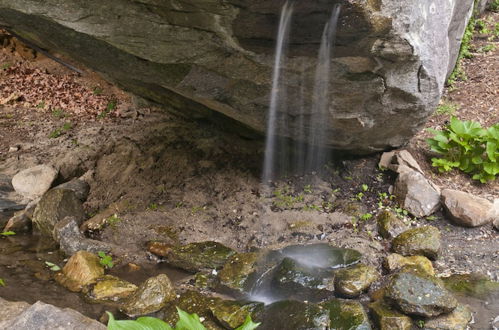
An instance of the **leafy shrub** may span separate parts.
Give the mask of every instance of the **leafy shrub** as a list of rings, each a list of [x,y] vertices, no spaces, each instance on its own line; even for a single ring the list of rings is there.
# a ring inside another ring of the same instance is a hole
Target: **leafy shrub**
[[[473,179],[478,180],[483,183],[494,180],[499,172],[499,122],[487,129],[482,128],[478,122],[470,121],[461,121],[453,116],[448,127],[441,131],[430,129],[428,130],[434,134],[433,138],[427,139],[427,142],[433,151],[438,153],[443,156],[440,158],[432,158],[432,166],[437,167],[440,172],[446,172],[456,168],[472,175]]]
[[[206,330],[197,314],[189,314],[177,307],[177,311],[179,316],[179,320],[174,328],[169,325],[160,319],[152,317],[140,317],[136,320],[115,320],[113,314],[109,312],[107,312],[109,319],[107,327],[108,330]],[[252,322],[251,317],[248,315],[244,323],[235,330],[255,330],[260,324]]]

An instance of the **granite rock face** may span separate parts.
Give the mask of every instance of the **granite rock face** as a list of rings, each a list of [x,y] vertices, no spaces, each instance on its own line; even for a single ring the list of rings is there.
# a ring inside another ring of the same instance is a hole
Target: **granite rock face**
[[[165,105],[173,111],[195,118],[206,118],[230,128],[252,128],[245,133],[265,132],[265,112],[268,107],[275,42],[280,10],[285,1],[223,0],[202,1],[198,0],[167,1],[153,0],[130,1],[120,0],[99,1],[55,0],[0,0],[0,23],[24,38],[44,48],[67,55],[101,73],[110,80],[140,96]],[[284,70],[291,107],[289,117],[290,131],[298,124],[294,115],[300,103],[301,77],[305,80],[304,100],[311,100],[317,52],[323,28],[335,3],[342,4],[335,54],[331,68],[330,99],[329,146],[358,153],[368,153],[402,145],[420,128],[438,103],[446,77],[455,63],[461,37],[474,2],[451,0],[442,3],[386,0],[365,1],[361,0],[295,1],[295,14],[292,26],[288,65]],[[280,135],[289,136],[288,130]]]

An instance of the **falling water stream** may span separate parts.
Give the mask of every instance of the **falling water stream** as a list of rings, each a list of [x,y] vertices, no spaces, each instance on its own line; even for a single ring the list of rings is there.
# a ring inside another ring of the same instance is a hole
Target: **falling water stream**
[[[299,113],[294,115],[294,124],[290,125],[291,112],[290,99],[287,98],[287,83],[284,75],[286,66],[292,17],[294,10],[293,3],[286,2],[282,9],[278,31],[270,103],[268,114],[267,133],[263,171],[263,182],[268,183],[284,173],[296,173],[301,174],[319,169],[328,161],[326,147],[327,135],[330,119],[330,69],[337,24],[340,12],[340,5],[335,5],[329,20],[325,24],[321,40],[315,72],[313,91],[311,100],[305,99],[305,83],[306,72],[302,72],[300,79],[302,88],[300,92]]]

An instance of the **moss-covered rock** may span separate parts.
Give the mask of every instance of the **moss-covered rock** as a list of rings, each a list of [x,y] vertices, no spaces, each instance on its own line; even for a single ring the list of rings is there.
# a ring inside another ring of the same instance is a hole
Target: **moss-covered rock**
[[[61,273],[56,276],[56,280],[71,291],[78,292],[85,286],[96,282],[96,280],[104,275],[104,268],[100,263],[99,257],[87,251],[79,251],[71,257],[63,268]]]
[[[128,297],[138,289],[136,285],[111,275],[106,275],[96,280],[98,281],[89,288],[86,294],[86,298],[94,302],[119,301]]]
[[[263,320],[259,330],[274,330],[291,329],[295,330],[316,329],[326,329],[329,324],[329,311],[315,304],[308,303],[290,300],[283,300],[271,304],[265,307]]]
[[[373,319],[377,326],[381,330],[410,330],[412,327],[412,321],[410,317],[401,313],[397,310],[386,304],[381,300],[370,304],[369,306]]]
[[[217,303],[209,308],[218,322],[228,329],[233,329],[243,324],[247,316],[250,315],[252,320],[255,321],[261,319],[264,307],[264,304],[259,302],[246,302],[230,301],[228,300]]]
[[[235,251],[219,243],[211,241],[201,242],[193,243],[182,246],[173,246],[167,250],[164,256],[167,263],[175,267],[191,272],[197,272],[202,270],[215,269],[219,269],[224,265],[228,258],[235,254]]]
[[[272,287],[276,289],[278,293],[281,297],[292,298],[304,300],[317,299],[323,299],[332,296],[334,291],[334,276],[333,272],[320,272],[318,269],[305,266],[289,258],[284,258],[277,268],[272,281]]]
[[[319,305],[329,311],[330,322],[328,330],[370,330],[371,327],[368,316],[362,305],[356,301],[333,299]]]
[[[318,244],[298,245],[289,246],[281,250],[281,254],[299,262],[304,265],[312,267],[333,269],[337,268],[346,267],[359,262],[361,257],[361,253],[353,249],[347,249],[334,247],[323,243]]]
[[[133,294],[129,296],[123,304],[121,310],[128,315],[133,317],[135,316],[149,314],[158,311],[168,303],[176,298],[175,290],[168,276],[164,274],[157,275],[159,276],[149,278],[143,283],[139,287]]]
[[[441,235],[439,230],[432,226],[425,226],[421,227],[410,229],[402,233],[395,238],[392,243],[392,248],[393,252],[406,256],[423,255],[431,259],[436,259],[439,253],[441,245]]]
[[[420,268],[428,274],[433,276],[435,274],[432,263],[429,259],[423,256],[411,256],[405,257],[399,254],[393,253],[386,257],[383,263],[384,267],[390,272],[393,272],[408,265],[411,266],[416,266]]]
[[[499,282],[491,281],[489,277],[482,274],[472,273],[470,274],[457,274],[446,277],[441,278],[444,283],[446,288],[451,291],[457,293],[478,298],[484,298],[488,296],[493,293],[499,293]]]
[[[261,253],[251,252],[249,253],[239,253],[230,257],[218,274],[218,278],[221,285],[226,288],[240,292],[244,292],[248,287],[248,278],[257,271],[257,263]]]
[[[387,286],[385,296],[390,302],[400,310],[407,314],[425,317],[433,317],[453,311],[457,305],[457,300],[444,286],[441,280],[435,277],[429,275],[420,270],[408,271],[404,270],[394,275]]]
[[[336,272],[336,274],[334,286],[337,293],[347,297],[356,297],[360,295],[364,290],[368,289],[371,284],[379,278],[379,274],[373,267],[362,264],[358,264],[349,268],[340,270]]]
[[[408,227],[402,220],[398,218],[396,214],[387,210],[383,210],[377,217],[377,226],[378,232],[383,238],[387,239],[391,239],[397,236],[408,229]]]
[[[467,306],[459,304],[451,313],[443,315],[437,317],[432,319],[426,320],[424,328],[426,330],[464,330],[468,329],[469,322],[472,320],[472,314],[470,310]]]

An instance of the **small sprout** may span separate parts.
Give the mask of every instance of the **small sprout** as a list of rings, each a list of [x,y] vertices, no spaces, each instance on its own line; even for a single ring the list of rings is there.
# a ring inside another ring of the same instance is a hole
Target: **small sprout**
[[[366,192],[367,192],[369,188],[367,184],[362,184],[362,186],[361,186],[363,191]]]
[[[432,216],[427,216],[425,219],[428,221],[434,221],[438,219],[438,217],[431,215]]]
[[[42,101],[36,105],[36,108],[42,109],[45,108],[46,103],[44,102],[46,101]]]
[[[366,221],[372,218],[373,216],[374,215],[370,213],[366,213],[364,214],[359,218],[362,220]]]
[[[103,93],[103,89],[99,86],[95,86],[93,90],[93,94],[96,95],[101,95]]]
[[[420,328],[424,328],[425,326],[425,321],[423,320],[418,320],[417,322],[417,326]]]
[[[6,231],[4,232],[0,232],[0,235],[3,236],[12,236],[17,234],[13,231]]]
[[[175,205],[175,208],[179,208],[183,207],[183,203],[181,200],[179,203],[178,201]]]
[[[345,180],[353,180],[353,177],[349,176],[344,177]]]
[[[57,265],[51,262],[47,261],[45,261],[45,263],[49,268],[52,271],[56,272],[61,270],[61,268]]]
[[[60,108],[55,108],[52,112],[52,114],[53,116],[58,118],[62,118],[66,117],[66,113]]]
[[[151,203],[148,207],[149,210],[154,211],[158,209],[159,208],[158,204],[154,203]]]
[[[109,269],[111,269],[114,265],[112,256],[108,255],[103,251],[98,251],[98,256],[100,257],[100,261],[99,261],[101,265]]]
[[[311,185],[306,185],[305,187],[304,185],[304,189],[303,191],[308,194],[311,194],[312,193],[312,189]]]
[[[116,215],[118,214],[113,214],[113,215],[109,217],[105,220],[107,224],[114,227],[115,226],[120,222],[123,220]]]
[[[1,278],[0,279],[0,286],[5,286],[6,285],[5,281]]]
[[[363,199],[364,195],[364,194],[363,192],[359,192],[356,196],[356,199],[360,201]]]

